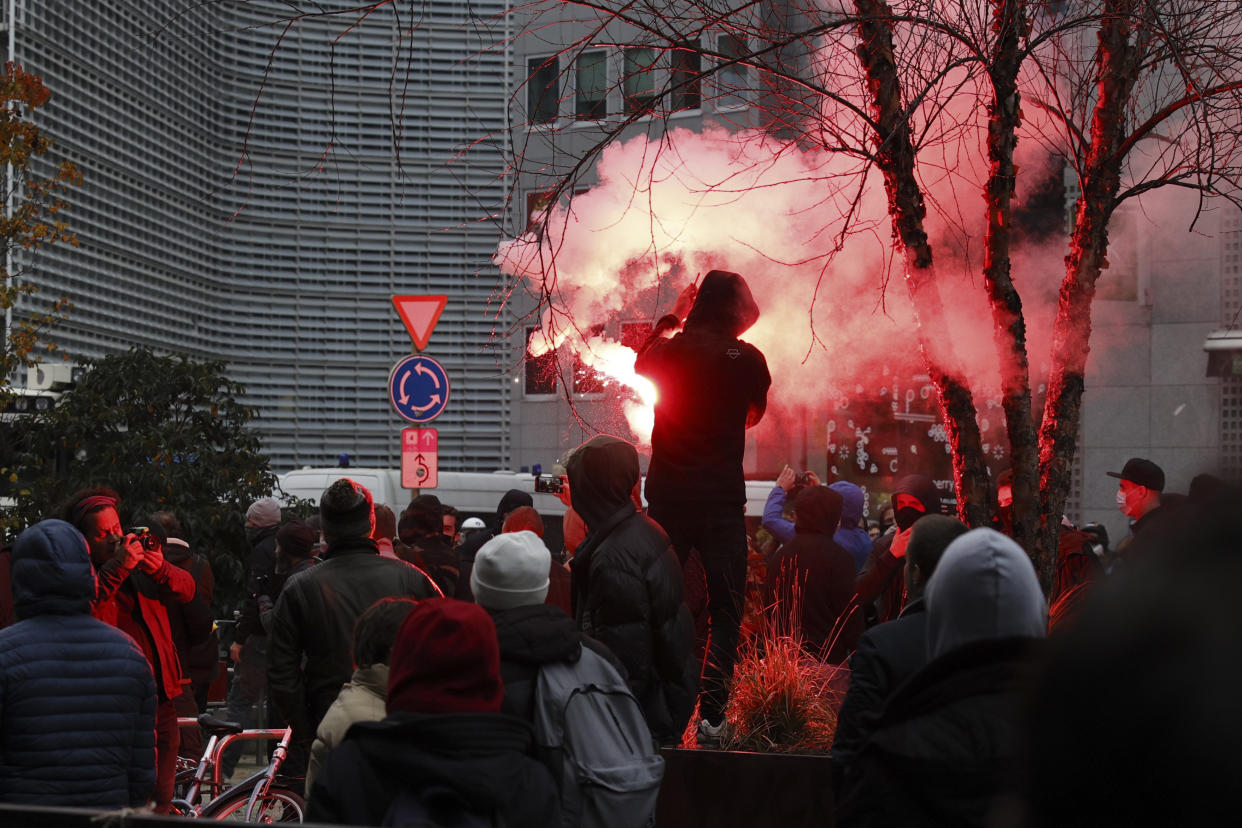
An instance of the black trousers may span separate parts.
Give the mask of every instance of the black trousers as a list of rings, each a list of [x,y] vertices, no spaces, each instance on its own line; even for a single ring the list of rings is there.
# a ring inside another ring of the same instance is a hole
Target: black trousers
[[[697,550],[706,574],[710,628],[701,681],[700,716],[717,725],[721,720],[727,703],[735,661],[744,602],[748,550],[743,507],[712,504],[675,505],[651,503],[647,514],[668,533],[683,568],[692,548]]]

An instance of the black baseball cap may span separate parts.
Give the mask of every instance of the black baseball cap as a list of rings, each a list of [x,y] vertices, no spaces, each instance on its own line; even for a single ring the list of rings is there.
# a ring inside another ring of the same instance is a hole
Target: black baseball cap
[[[1131,458],[1125,464],[1121,472],[1106,472],[1110,476],[1125,480],[1158,492],[1162,492],[1165,484],[1165,478],[1163,470],[1154,462],[1144,458]]]

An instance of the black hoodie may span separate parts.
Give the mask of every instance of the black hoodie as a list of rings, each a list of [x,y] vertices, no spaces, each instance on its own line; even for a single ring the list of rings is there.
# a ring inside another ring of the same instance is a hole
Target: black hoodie
[[[652,436],[652,456],[645,490],[648,501],[664,508],[689,503],[710,503],[741,507],[746,500],[742,465],[746,428],[757,423],[763,414],[771,380],[764,357],[755,347],[736,338],[756,321],[760,313],[743,278],[735,273],[714,270],[705,276],[682,332],[667,340],[658,331],[640,347],[635,367],[638,373],[651,379],[659,393]]]
[[[814,655],[833,664],[841,664],[854,648],[863,630],[861,612],[855,611],[842,621],[838,631],[838,622],[850,608],[854,590],[854,566],[851,556],[832,539],[840,520],[843,501],[840,494],[822,485],[803,489],[795,503],[797,519],[794,538],[777,550],[768,564],[765,591],[766,604],[772,620],[784,631],[794,619],[799,620],[803,646]]]

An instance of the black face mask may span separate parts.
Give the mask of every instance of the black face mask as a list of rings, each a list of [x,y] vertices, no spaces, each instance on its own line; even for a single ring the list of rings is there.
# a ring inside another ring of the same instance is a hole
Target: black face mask
[[[915,507],[907,506],[896,510],[894,516],[895,523],[900,531],[907,531],[918,519],[926,514],[925,510]]]

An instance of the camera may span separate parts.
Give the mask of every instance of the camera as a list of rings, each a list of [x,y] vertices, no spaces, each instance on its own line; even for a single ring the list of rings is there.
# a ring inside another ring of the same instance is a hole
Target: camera
[[[811,485],[812,482],[811,477],[809,472],[803,472],[795,475],[794,482],[794,486],[799,487],[805,487]]]
[[[150,528],[143,526],[129,528],[125,533],[128,536],[133,535],[137,541],[141,544],[144,549],[149,551],[158,548],[159,544],[155,536],[150,533]]]
[[[565,476],[540,474],[535,477],[535,492],[540,493],[559,494],[563,489],[565,481]]]

